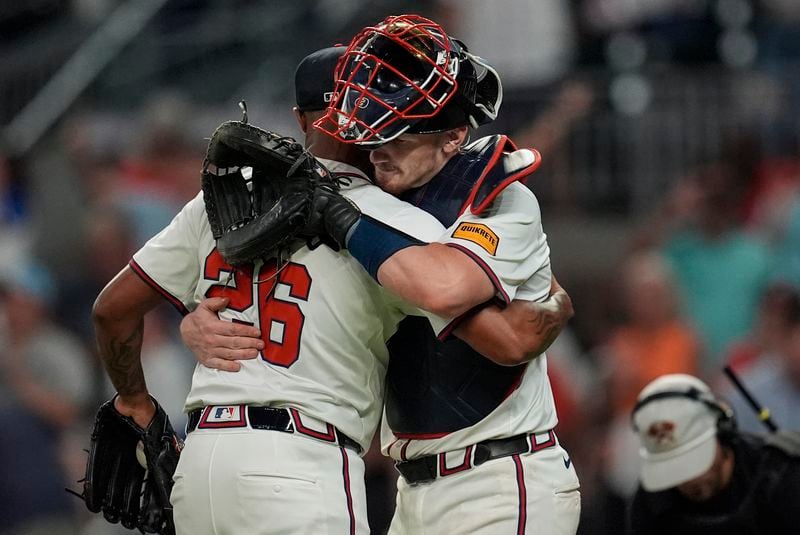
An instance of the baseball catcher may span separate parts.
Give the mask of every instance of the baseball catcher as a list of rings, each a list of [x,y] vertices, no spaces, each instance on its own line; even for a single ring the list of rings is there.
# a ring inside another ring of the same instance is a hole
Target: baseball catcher
[[[202,186],[207,216],[220,254],[232,265],[246,264],[258,259],[276,258],[300,237],[310,240],[321,235],[323,240],[336,250],[345,236],[330,240],[330,231],[345,233],[360,215],[357,208],[337,194],[343,179],[331,173],[293,138],[276,134],[248,124],[246,110],[242,121],[229,121],[220,125],[213,134],[208,146],[202,173]],[[337,215],[345,216],[343,225],[322,233],[320,216],[321,212],[333,212],[328,217],[335,220]],[[342,214],[329,205],[331,201],[341,203]]]
[[[173,483],[172,479],[182,447],[182,441],[176,436],[166,413],[156,400],[151,398],[156,408],[155,415],[146,429],[141,428],[130,418],[119,413],[114,406],[114,399],[105,402],[97,412],[90,442],[90,446],[82,494],[78,494],[85,502],[88,509],[95,513],[102,512],[106,520],[112,523],[120,523],[128,529],[137,529],[142,533],[175,534],[169,498]]]

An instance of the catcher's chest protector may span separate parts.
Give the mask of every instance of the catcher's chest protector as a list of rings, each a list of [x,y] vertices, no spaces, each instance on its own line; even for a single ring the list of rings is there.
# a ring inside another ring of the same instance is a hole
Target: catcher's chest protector
[[[403,195],[403,199],[433,215],[447,228],[468,208],[475,214],[479,214],[489,206],[499,193],[511,183],[524,179],[535,171],[542,161],[538,151],[525,149],[517,150],[513,143],[505,135],[495,135],[479,139],[463,148],[462,152],[450,159],[444,167],[430,182]]]

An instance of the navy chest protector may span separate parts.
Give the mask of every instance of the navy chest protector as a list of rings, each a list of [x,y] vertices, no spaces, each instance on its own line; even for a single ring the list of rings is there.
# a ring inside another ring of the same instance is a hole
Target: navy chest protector
[[[401,438],[434,438],[474,425],[498,407],[519,385],[525,366],[510,367],[497,365],[481,355],[460,339],[452,338],[442,341],[437,339],[427,319],[419,317],[409,317],[402,321],[397,332],[388,343],[391,358],[388,369],[385,407],[388,422],[395,435]],[[473,213],[481,214],[506,186],[531,174],[540,164],[539,152],[533,151],[534,161],[520,166],[517,159],[509,158],[509,152],[516,148],[506,136],[496,135],[479,139],[465,148],[463,152],[450,160],[440,173],[424,186],[408,193],[402,198],[435,216],[445,227],[450,227],[469,206]]]
[[[425,185],[405,193],[401,198],[433,215],[447,228],[469,207],[474,214],[481,214],[505,187],[530,175],[538,168],[541,162],[541,155],[532,149],[533,161],[512,161],[509,153],[517,149],[509,137],[502,135],[494,135],[478,139],[464,148],[461,153],[451,159],[437,175]]]

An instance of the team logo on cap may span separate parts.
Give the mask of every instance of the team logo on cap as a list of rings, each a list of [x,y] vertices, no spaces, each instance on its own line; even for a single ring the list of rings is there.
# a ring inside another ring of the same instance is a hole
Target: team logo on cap
[[[647,432],[648,437],[652,438],[657,444],[662,445],[671,444],[675,442],[675,426],[674,422],[668,421],[660,421],[652,423]]]

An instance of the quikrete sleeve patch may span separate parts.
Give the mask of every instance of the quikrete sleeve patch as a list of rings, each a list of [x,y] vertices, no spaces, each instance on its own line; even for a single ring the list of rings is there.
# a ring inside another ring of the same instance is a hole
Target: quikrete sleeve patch
[[[463,239],[475,243],[484,249],[490,254],[495,256],[499,242],[499,238],[496,233],[492,231],[489,227],[483,224],[467,222],[461,222],[452,234],[453,238]]]

